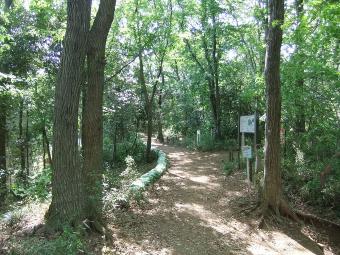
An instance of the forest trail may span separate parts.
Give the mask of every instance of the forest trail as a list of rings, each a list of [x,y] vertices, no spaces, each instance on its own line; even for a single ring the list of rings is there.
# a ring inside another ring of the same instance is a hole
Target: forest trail
[[[238,172],[228,177],[222,176],[222,160],[227,159],[227,152],[196,152],[177,147],[158,144],[158,147],[167,153],[171,163],[169,170],[147,194],[147,203],[141,207],[135,207],[127,211],[119,211],[113,220],[112,230],[114,243],[114,254],[154,254],[160,255],[171,254],[178,255],[261,254],[333,254],[326,251],[322,252],[315,242],[310,239],[295,227],[285,229],[266,231],[257,229],[259,219],[253,216],[246,215],[241,213],[242,209],[247,208],[254,199],[254,193],[243,178],[243,172]]]

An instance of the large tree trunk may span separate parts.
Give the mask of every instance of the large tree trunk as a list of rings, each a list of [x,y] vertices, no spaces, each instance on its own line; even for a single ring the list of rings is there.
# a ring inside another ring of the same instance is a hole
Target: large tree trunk
[[[265,142],[265,158],[264,181],[264,190],[263,195],[265,211],[269,208],[277,212],[281,209],[283,204],[281,183],[280,154],[280,130],[281,108],[280,79],[280,51],[282,40],[282,32],[281,25],[283,24],[284,14],[284,0],[269,0],[269,24],[267,45],[265,65],[266,98],[267,96],[266,107],[266,119]]]
[[[7,193],[7,177],[8,175],[6,163],[6,139],[7,131],[6,127],[7,107],[7,95],[4,95],[0,94],[0,110],[1,108],[0,115],[0,209],[5,203],[5,201]],[[13,3],[13,0],[5,0],[5,12],[7,12],[11,7]],[[2,72],[3,71],[7,71],[2,69],[4,69],[2,65],[0,67]]]
[[[0,208],[4,205],[5,197],[6,199],[7,189],[7,184],[6,186],[7,178],[7,174],[8,176],[6,165],[6,105],[4,97],[4,95],[0,95],[0,109],[1,107],[0,116]]]
[[[56,85],[54,115],[53,142],[53,163],[52,186],[52,201],[48,212],[46,215],[47,224],[54,228],[59,228],[63,225],[68,224],[75,225],[82,221],[86,216],[85,210],[83,175],[80,165],[80,156],[78,148],[78,114],[80,93],[84,63],[86,55],[87,37],[89,29],[91,5],[91,1],[75,0],[67,0],[67,23],[61,67]]]
[[[101,223],[102,219],[101,215],[102,211],[102,196],[103,190],[102,186],[103,164],[103,123],[102,118],[104,77],[105,59],[105,50],[107,37],[113,20],[116,0],[101,0],[98,12],[90,32],[87,56],[87,78],[88,78],[83,121],[83,141],[82,141],[84,153],[84,165],[85,185],[87,194],[86,197],[86,214],[90,222],[97,222]]]

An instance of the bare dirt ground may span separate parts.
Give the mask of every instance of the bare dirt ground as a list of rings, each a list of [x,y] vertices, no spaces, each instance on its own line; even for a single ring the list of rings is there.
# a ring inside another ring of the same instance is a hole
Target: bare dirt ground
[[[168,171],[146,196],[147,202],[141,207],[134,207],[126,211],[117,212],[111,220],[113,224],[109,226],[113,234],[113,246],[102,249],[105,254],[150,254],[164,255],[169,254],[178,255],[261,254],[339,254],[336,247],[327,245],[328,239],[312,227],[303,227],[285,220],[278,225],[268,227],[264,230],[258,229],[259,220],[259,213],[255,211],[247,214],[247,210],[256,200],[255,192],[244,179],[243,172],[237,172],[227,178],[222,175],[222,160],[226,160],[228,156],[226,152],[193,152],[182,148],[163,145],[158,146],[166,152],[172,164]]]
[[[107,240],[97,235],[88,235],[87,240],[92,254],[145,255],[216,255],[239,254],[268,255],[275,254],[340,254],[340,233],[336,232],[330,234],[321,229],[311,226],[303,226],[284,219],[279,223],[275,221],[264,229],[259,229],[260,215],[259,209],[255,210],[246,210],[253,207],[256,202],[256,192],[245,180],[243,171],[238,171],[226,178],[222,173],[223,161],[228,160],[229,152],[197,152],[178,147],[156,144],[167,154],[171,162],[171,166],[158,182],[145,194],[145,201],[140,205],[135,205],[127,210],[116,210],[107,214],[108,231]],[[31,204],[19,224],[15,227],[5,229],[0,223],[0,254],[7,254],[10,246],[16,246],[20,240],[30,239],[21,234],[27,229],[31,229],[36,225],[43,223],[43,217],[48,207],[48,201],[43,204]]]

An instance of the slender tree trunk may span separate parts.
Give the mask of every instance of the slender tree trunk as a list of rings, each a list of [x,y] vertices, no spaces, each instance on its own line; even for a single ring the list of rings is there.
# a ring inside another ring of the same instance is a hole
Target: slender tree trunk
[[[112,156],[112,162],[113,164],[116,160],[117,146],[117,138],[118,126],[116,122],[114,129],[113,140],[113,146],[112,151],[113,149]]]
[[[303,41],[303,36],[301,36],[301,25],[303,13],[303,0],[295,0],[295,7],[297,15],[297,20],[298,24],[297,29],[297,34],[296,43],[297,47],[295,53],[297,55],[298,59],[298,75],[296,83],[296,85],[298,89],[296,105],[297,110],[295,126],[295,130],[298,135],[299,135],[304,132],[305,132],[305,120],[304,97],[304,92],[303,94],[304,86],[304,58],[302,50],[301,44]]]
[[[269,23],[267,47],[266,53],[265,70],[266,94],[267,99],[266,104],[266,119],[265,142],[265,158],[264,181],[264,202],[264,209],[267,210],[269,208],[278,213],[282,206],[282,197],[281,176],[280,161],[281,157],[280,152],[280,130],[281,108],[280,79],[280,51],[282,40],[282,32],[281,25],[283,24],[284,14],[284,0],[269,0]]]
[[[29,172],[30,165],[29,156],[29,124],[29,114],[27,109],[26,111],[26,127],[25,142],[24,147],[25,145],[26,155],[26,168],[25,179],[26,183],[28,182]]]
[[[56,85],[54,115],[53,140],[53,163],[52,186],[52,201],[48,212],[46,215],[47,224],[57,229],[66,224],[76,225],[86,218],[85,206],[83,174],[80,165],[80,156],[78,146],[78,114],[80,93],[84,64],[86,55],[87,37],[89,29],[91,5],[91,1],[77,0],[67,0],[67,23],[61,67]]]
[[[43,133],[42,134],[42,142],[43,156],[43,169],[46,169],[46,152],[45,145],[45,141]]]
[[[103,122],[102,118],[103,106],[104,74],[105,64],[105,50],[107,38],[114,16],[116,0],[101,0],[98,12],[90,32],[87,56],[87,88],[83,120],[83,136],[84,164],[85,184],[87,193],[86,200],[86,210],[87,218],[92,222],[102,222],[102,196],[103,190],[102,186],[103,164],[102,160],[103,156]]]
[[[145,102],[145,110],[147,117],[147,136],[146,157],[146,161],[150,161],[151,150],[152,128],[153,130],[152,115],[152,102],[150,98],[149,100],[149,96],[147,90],[144,73],[144,69],[142,52],[140,49],[139,56],[139,81],[141,85],[142,89],[142,92],[144,96]]]
[[[7,180],[7,174],[8,176],[6,165],[6,131],[7,133],[6,126],[6,106],[5,102],[4,95],[0,95],[0,109],[1,107],[0,116],[0,209],[4,204],[4,203],[7,193],[7,184],[6,186]]]
[[[23,99],[20,99],[19,112],[19,119],[18,123],[19,131],[18,138],[18,142],[20,154],[20,167],[21,165],[20,172],[20,180],[24,182],[25,180],[25,143],[23,135]]]
[[[162,93],[162,89],[160,89],[158,100],[158,132],[157,139],[162,143],[164,143],[163,129],[162,120],[163,116],[162,111],[162,97],[163,97]],[[164,87],[165,82],[164,75],[162,72],[162,87]]]
[[[152,142],[153,124],[153,119],[152,112],[153,114],[152,107],[152,102],[148,102],[147,107],[146,105],[147,111],[147,140],[146,155],[146,159],[148,162],[151,161],[151,148]]]
[[[46,127],[44,127],[42,133],[43,131],[43,135],[45,144],[46,153],[47,151],[48,161],[49,163],[52,167],[53,169],[53,162],[51,153],[49,140],[47,136],[46,129]]]

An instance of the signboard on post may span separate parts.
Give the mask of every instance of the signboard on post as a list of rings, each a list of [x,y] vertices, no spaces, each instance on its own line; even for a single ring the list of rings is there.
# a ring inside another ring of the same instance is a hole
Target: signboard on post
[[[240,133],[255,133],[255,126],[256,124],[255,119],[255,115],[249,115],[247,116],[241,116],[240,119]]]
[[[242,146],[242,155],[244,158],[251,159],[252,157],[252,150],[251,146]]]

